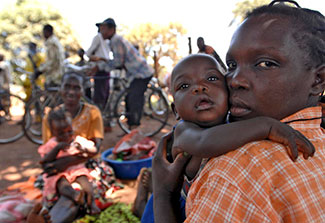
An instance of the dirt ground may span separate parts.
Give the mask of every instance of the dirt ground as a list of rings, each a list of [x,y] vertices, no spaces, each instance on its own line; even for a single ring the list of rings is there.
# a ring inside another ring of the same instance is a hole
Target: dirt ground
[[[0,191],[15,183],[20,182],[26,181],[30,176],[39,174],[41,171],[39,163],[38,165],[39,157],[37,151],[38,145],[31,143],[26,137],[22,137],[22,138],[15,142],[8,144],[0,144]],[[103,147],[102,152],[109,148],[113,147],[123,134],[122,130],[116,125],[112,130],[112,132],[105,133],[105,137],[103,143]],[[175,119],[172,114],[169,119],[168,124],[160,133],[153,137],[153,138],[157,143],[161,136],[171,130],[172,127],[175,123]],[[134,189],[135,185],[135,181],[121,181],[130,187]]]

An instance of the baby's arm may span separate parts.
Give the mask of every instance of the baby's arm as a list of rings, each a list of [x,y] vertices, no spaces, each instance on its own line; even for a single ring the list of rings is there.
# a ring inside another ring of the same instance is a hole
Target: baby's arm
[[[304,157],[307,158],[314,153],[315,149],[308,139],[299,132],[287,125],[275,119],[267,117],[258,117],[249,120],[239,121],[227,124],[219,125],[204,129],[190,122],[182,122],[175,128],[173,148],[174,149],[187,152],[192,155],[204,158],[215,157],[226,153],[246,144],[247,143],[258,140],[269,139],[290,147],[290,156],[294,161],[298,155],[298,149],[304,153]],[[297,145],[299,146],[297,150]]]
[[[57,144],[51,151],[46,154],[45,155],[41,160],[40,163],[43,164],[47,162],[50,162],[55,160],[57,156],[57,155],[60,151],[61,150],[66,148],[70,145],[67,143],[61,142]]]

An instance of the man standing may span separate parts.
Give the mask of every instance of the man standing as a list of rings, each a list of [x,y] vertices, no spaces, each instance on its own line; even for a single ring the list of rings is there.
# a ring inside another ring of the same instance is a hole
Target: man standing
[[[94,93],[93,100],[97,106],[98,106],[102,109],[104,108],[108,97],[110,88],[109,87],[109,78],[110,72],[108,72],[104,70],[98,70],[94,76],[99,78],[94,78]],[[93,38],[90,48],[86,51],[86,53],[90,60],[94,62],[103,61],[105,62],[109,60],[110,47],[109,46],[109,40],[105,40],[100,32],[96,33],[98,34]],[[110,123],[105,123],[105,126],[109,124]],[[98,26],[98,30],[99,32],[99,25],[95,24]]]
[[[225,72],[227,69],[225,65],[215,50],[210,46],[205,44],[203,37],[199,37],[197,40],[197,45],[199,49],[198,53],[204,53],[213,56],[220,64],[224,70]]]
[[[47,86],[57,86],[61,84],[61,79],[64,72],[64,50],[57,37],[54,35],[52,26],[48,24],[46,24],[43,28],[43,35],[45,39],[45,44],[46,56],[45,63],[41,64],[35,74],[35,78],[37,78],[42,72],[45,76],[45,82]]]
[[[144,102],[144,93],[147,89],[147,85],[152,77],[154,72],[153,68],[148,65],[144,57],[142,57],[133,45],[126,40],[121,36],[116,34],[116,26],[115,22],[111,17],[101,23],[97,23],[100,29],[100,33],[101,33],[104,39],[110,39],[110,47],[113,53],[113,59],[109,60],[106,62],[99,63],[95,70],[101,70],[110,71],[114,69],[122,68],[126,70],[126,75],[129,80],[130,84],[129,88],[129,92],[126,98],[127,120],[130,130],[140,125],[140,123]]]

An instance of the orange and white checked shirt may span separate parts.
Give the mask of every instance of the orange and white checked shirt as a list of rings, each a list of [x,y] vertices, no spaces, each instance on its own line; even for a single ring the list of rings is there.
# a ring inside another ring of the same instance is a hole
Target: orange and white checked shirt
[[[314,157],[305,160],[300,153],[297,162],[292,161],[283,145],[267,140],[257,141],[247,144],[241,148],[209,161],[198,178],[191,187],[186,203],[186,211],[187,217],[185,222],[229,222],[233,223],[240,222],[301,222],[308,223],[315,222],[320,223],[325,221],[325,131],[320,126],[320,119],[289,123],[291,126],[302,133],[312,142],[316,149]],[[321,117],[321,107],[312,107],[300,111],[281,121],[285,122],[291,120]]]

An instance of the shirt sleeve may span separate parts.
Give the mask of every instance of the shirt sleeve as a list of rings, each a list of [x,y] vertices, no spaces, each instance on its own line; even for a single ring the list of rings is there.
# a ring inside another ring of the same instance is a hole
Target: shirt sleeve
[[[197,187],[198,190],[195,191],[195,195],[191,194],[195,197],[190,204],[187,204],[187,208],[191,211],[186,215],[188,215],[185,222],[251,222],[269,222],[265,215],[256,207],[252,201],[234,185],[219,177],[216,179],[210,178],[205,179],[204,183]]]
[[[100,70],[104,70],[107,72],[108,72],[114,69],[122,67],[125,63],[126,54],[127,54],[125,45],[124,44],[122,40],[123,39],[118,39],[111,42],[111,49],[113,53],[113,60],[109,60],[105,63],[99,63],[98,65]]]
[[[47,120],[48,114],[45,114],[44,118],[43,116],[42,125],[42,136],[43,144],[45,144],[51,137],[51,133],[48,121]]]
[[[86,55],[89,57],[94,54],[94,53],[97,49],[99,47],[100,41],[98,37],[98,35],[96,35],[93,39],[91,45],[87,51],[86,50]]]
[[[91,125],[89,134],[87,138],[90,139],[94,138],[98,138],[103,139],[104,137],[104,130],[102,116],[98,108],[94,107],[91,112]]]

